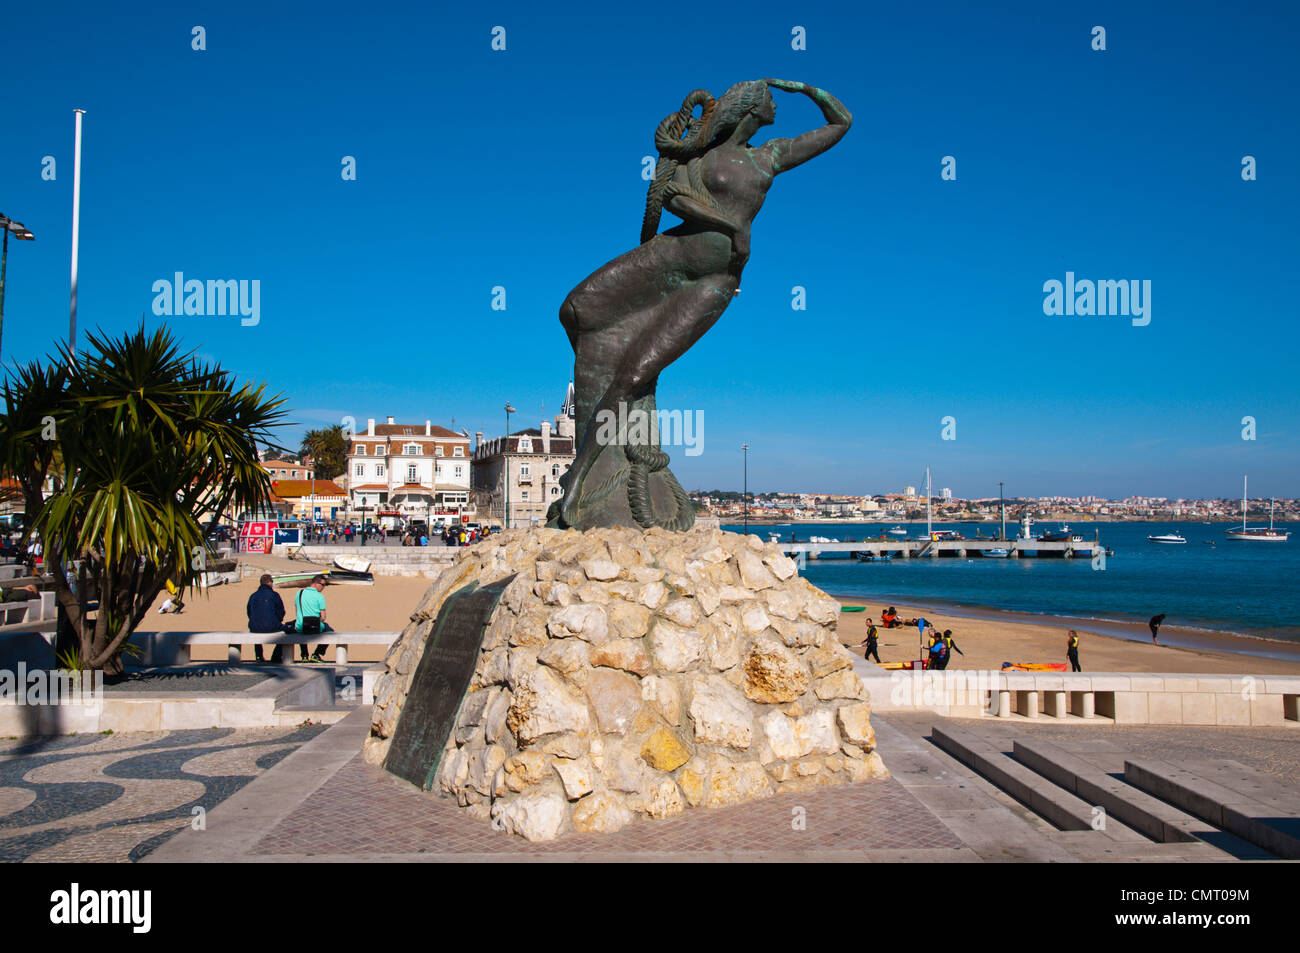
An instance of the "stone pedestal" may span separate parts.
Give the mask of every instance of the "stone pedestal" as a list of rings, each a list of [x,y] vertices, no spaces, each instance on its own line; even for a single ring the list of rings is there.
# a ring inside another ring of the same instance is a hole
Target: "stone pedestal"
[[[482,585],[517,572],[488,621],[475,673],[442,757],[436,788],[499,826],[536,841],[575,831],[615,831],[638,817],[665,818],[692,808],[730,805],[789,791],[888,776],[875,747],[868,696],[835,632],[840,605],[798,575],[794,562],[758,538],[698,527],[684,533],[616,528],[578,531],[541,528],[508,531],[466,550],[433,584],[386,659],[387,672],[378,679],[366,760],[382,765],[417,665],[443,600],[471,582]]]

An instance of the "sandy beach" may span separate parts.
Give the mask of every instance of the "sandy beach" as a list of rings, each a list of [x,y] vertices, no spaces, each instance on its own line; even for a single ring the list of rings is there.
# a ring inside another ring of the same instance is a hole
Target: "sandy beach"
[[[1206,647],[1168,644],[1152,645],[1146,628],[1140,627],[1144,642],[1096,631],[1076,620],[1026,621],[1015,613],[987,612],[991,618],[975,618],[943,610],[893,603],[901,619],[924,617],[941,632],[950,628],[962,654],[955,654],[947,669],[999,670],[1004,662],[1066,662],[1067,629],[1074,628],[1080,635],[1079,659],[1083,671],[1227,674],[1300,674],[1300,661],[1249,656],[1209,647],[1216,639],[1200,633],[1188,633],[1170,626],[1160,631],[1169,640],[1207,642]],[[866,605],[866,613],[842,613],[838,629],[841,642],[862,655],[867,625],[878,620],[884,605],[855,598],[840,598],[841,605]],[[879,654],[882,662],[906,661],[920,657],[920,641],[916,625],[879,631]],[[1268,643],[1284,651],[1292,646]],[[1239,641],[1223,635],[1220,641]]]
[[[1003,662],[1065,662],[1066,631],[1073,626],[1080,634],[1080,660],[1084,671],[1232,674],[1300,674],[1300,646],[1280,643],[1261,643],[1262,647],[1293,658],[1267,658],[1239,654],[1241,639],[1167,627],[1162,630],[1162,642],[1179,643],[1153,646],[1144,627],[1132,626],[1133,631],[1103,631],[1076,620],[1045,620],[991,609],[980,618],[946,609],[894,603],[902,619],[923,616],[940,630],[951,629],[962,654],[955,654],[949,669],[1000,669]],[[432,580],[422,577],[377,577],[373,586],[331,586],[326,589],[328,623],[338,631],[401,631]],[[246,629],[245,604],[257,586],[256,579],[249,579],[188,596],[182,615],[159,615],[157,602],[138,631],[240,631]],[[866,605],[866,613],[841,613],[838,630],[842,643],[862,655],[867,623],[878,620],[883,605],[858,598],[840,598],[841,605]],[[907,661],[919,657],[920,643],[915,626],[880,631],[879,651],[882,662]],[[385,650],[372,646],[356,646],[349,656],[355,662],[381,661]],[[224,660],[225,652],[219,647],[195,647],[195,660]],[[300,569],[302,565],[261,557],[269,571]],[[279,590],[290,614],[296,589]],[[244,651],[251,658],[251,642]]]

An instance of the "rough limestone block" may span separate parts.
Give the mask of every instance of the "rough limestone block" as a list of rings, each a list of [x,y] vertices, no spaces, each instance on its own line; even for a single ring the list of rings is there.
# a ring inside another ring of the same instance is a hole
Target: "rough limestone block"
[[[778,793],[889,777],[875,747],[865,687],[836,635],[839,604],[798,575],[796,566],[771,543],[699,526],[686,533],[622,528],[580,532],[536,528],[513,530],[464,552],[433,582],[376,682],[371,734],[363,749],[369,763],[382,763],[439,610],[449,594],[472,582],[483,584],[518,573],[488,622],[468,694],[444,750],[436,789],[485,822],[536,842],[573,832],[609,832],[694,810],[742,803]]]

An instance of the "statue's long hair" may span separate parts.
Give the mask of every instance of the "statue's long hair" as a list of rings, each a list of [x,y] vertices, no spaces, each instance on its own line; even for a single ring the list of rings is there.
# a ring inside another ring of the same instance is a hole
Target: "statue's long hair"
[[[674,194],[687,194],[711,208],[714,203],[701,179],[699,158],[714,144],[730,135],[740,120],[768,96],[767,85],[761,81],[748,81],[733,85],[718,101],[705,89],[693,90],[684,100],[680,109],[666,117],[659,125],[655,134],[655,144],[659,154],[654,177],[649,187],[640,238],[642,244],[657,235],[663,204]],[[674,173],[681,162],[687,163],[688,189],[671,183]],[[696,106],[702,106],[701,116],[692,115]]]

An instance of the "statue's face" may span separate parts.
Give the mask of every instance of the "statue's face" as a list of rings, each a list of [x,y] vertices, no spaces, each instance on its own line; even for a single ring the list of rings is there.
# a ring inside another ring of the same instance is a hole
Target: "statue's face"
[[[769,90],[767,91],[763,101],[754,109],[753,113],[760,121],[760,125],[768,125],[774,122],[776,106]]]

